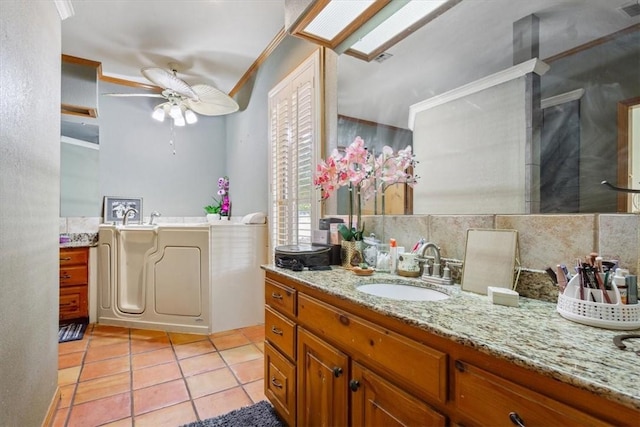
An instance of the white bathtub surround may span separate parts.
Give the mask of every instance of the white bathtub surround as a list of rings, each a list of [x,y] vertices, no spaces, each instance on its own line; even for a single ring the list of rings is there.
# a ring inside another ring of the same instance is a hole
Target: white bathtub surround
[[[259,266],[268,262],[268,229],[266,224],[243,224],[239,221],[241,217],[232,217],[231,221],[221,220],[211,225],[210,239],[211,257],[211,332],[219,332],[264,323],[264,272]]]

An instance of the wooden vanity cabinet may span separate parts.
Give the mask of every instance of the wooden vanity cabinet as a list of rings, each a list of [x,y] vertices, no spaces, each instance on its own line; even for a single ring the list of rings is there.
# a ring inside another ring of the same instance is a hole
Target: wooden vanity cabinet
[[[560,425],[569,427],[574,426],[601,426],[610,425],[553,399],[507,380],[466,362],[455,361],[455,398],[456,406],[465,419],[465,425],[492,426],[516,426],[520,425],[533,426],[541,426]]]
[[[59,320],[64,321],[84,318],[88,318],[88,266],[89,248],[85,247],[79,247],[75,248],[60,248],[59,255],[60,268],[59,279]]]
[[[265,366],[265,393],[287,425],[374,426],[414,425],[419,426],[554,426],[637,426],[640,412],[596,394],[503,359],[406,324],[402,321],[268,271],[266,275]]]

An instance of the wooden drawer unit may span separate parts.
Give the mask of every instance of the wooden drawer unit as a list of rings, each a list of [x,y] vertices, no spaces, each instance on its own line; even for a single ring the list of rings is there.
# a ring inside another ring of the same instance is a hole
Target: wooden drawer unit
[[[287,356],[292,360],[295,360],[296,325],[294,323],[267,306],[265,309],[265,338]]]
[[[295,317],[296,313],[296,291],[293,289],[283,285],[278,284],[268,279],[265,282],[265,300],[266,304],[280,312],[291,317]]]
[[[265,374],[264,383],[265,395],[275,407],[278,413],[286,422],[290,426],[294,426],[296,418],[296,370],[295,365],[282,356],[276,349],[267,342],[265,342],[264,347]]]
[[[316,334],[352,356],[354,360],[361,361],[375,368],[377,372],[385,374],[388,379],[409,389],[419,397],[443,403],[447,400],[447,354],[421,344],[348,313],[300,293],[298,300],[298,323],[310,328]]]
[[[60,289],[59,312],[59,319],[62,320],[76,319],[77,318],[88,317],[88,295],[86,286],[67,286]]]
[[[88,317],[88,248],[83,247],[79,248],[60,248],[60,263],[59,283],[60,285],[59,308],[59,320],[68,320]]]
[[[538,426],[560,425],[565,426],[604,426],[608,424],[573,408],[472,365],[458,360],[455,364],[455,404],[469,424],[474,424],[486,426],[511,426],[515,425]]]

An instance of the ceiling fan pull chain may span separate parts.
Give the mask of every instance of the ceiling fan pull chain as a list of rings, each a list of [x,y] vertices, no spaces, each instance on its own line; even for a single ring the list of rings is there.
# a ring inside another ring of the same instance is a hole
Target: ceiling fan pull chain
[[[172,154],[175,155],[176,155],[176,151],[175,146],[176,146],[175,141],[175,127],[173,121],[170,121],[170,142],[169,140],[170,145],[172,148]]]

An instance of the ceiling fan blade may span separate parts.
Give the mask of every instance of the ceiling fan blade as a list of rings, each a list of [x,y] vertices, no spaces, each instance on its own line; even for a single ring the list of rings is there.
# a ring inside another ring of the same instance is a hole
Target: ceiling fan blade
[[[197,99],[198,96],[191,86],[181,79],[177,77],[171,72],[165,69],[154,67],[147,67],[140,69],[143,76],[156,85],[161,87],[164,89],[168,89],[180,95],[190,99]]]
[[[211,86],[203,84],[193,85],[192,88],[197,95],[197,100],[191,99],[185,100],[186,104],[194,111],[199,114],[210,116],[223,115],[233,113],[239,109],[237,102],[223,92]]]
[[[149,97],[164,98],[166,97],[161,94],[152,94],[132,93],[103,93],[102,95],[106,96],[121,97]]]

